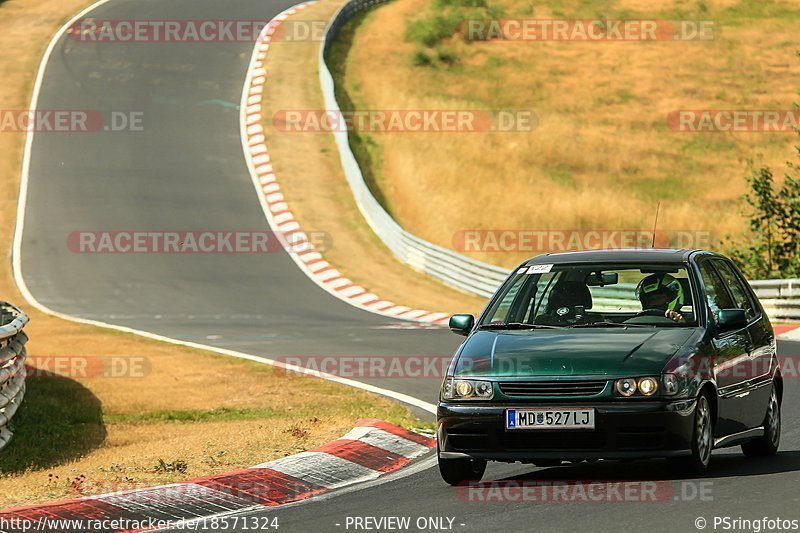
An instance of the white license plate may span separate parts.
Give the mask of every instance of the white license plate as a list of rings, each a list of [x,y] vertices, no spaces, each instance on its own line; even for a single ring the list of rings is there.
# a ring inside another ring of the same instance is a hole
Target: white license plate
[[[506,426],[507,430],[528,429],[595,429],[595,410],[580,408],[550,408],[546,409],[506,409]]]

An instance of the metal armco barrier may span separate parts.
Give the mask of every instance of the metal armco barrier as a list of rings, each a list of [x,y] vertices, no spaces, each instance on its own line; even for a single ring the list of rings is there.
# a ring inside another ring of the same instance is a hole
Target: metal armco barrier
[[[26,375],[25,363],[26,353],[25,347],[28,337],[22,330],[29,320],[26,314],[14,306],[4,302],[0,302],[0,451],[7,445],[12,436],[10,425],[11,420],[22,403],[26,389],[25,379]]]
[[[750,282],[766,312],[771,319],[776,320],[800,320],[800,279],[788,279],[784,280],[758,280]]]
[[[349,146],[348,132],[338,130],[333,132],[346,178],[353,193],[360,211],[372,229],[386,246],[404,263],[451,286],[482,297],[490,297],[509,274],[508,269],[475,260],[424,240],[404,230],[384,209],[369,190],[357,161]],[[327,53],[342,27],[358,13],[389,0],[352,0],[342,6],[334,16],[326,29],[319,59],[319,75],[326,111],[336,113],[341,113],[335,94],[334,81],[326,62]],[[800,320],[800,280],[768,280],[750,282],[772,320]]]
[[[350,149],[347,131],[335,131],[334,135],[345,174],[360,211],[372,229],[382,241],[402,262],[447,284],[467,292],[486,297],[491,296],[508,274],[509,270],[468,258],[457,253],[414,236],[400,227],[377,201],[367,186],[355,157]],[[341,112],[335,96],[334,81],[326,63],[325,57],[333,41],[344,24],[360,11],[385,2],[387,0],[354,0],[344,5],[334,16],[326,31],[323,44],[320,49],[319,74],[326,110],[334,113]]]

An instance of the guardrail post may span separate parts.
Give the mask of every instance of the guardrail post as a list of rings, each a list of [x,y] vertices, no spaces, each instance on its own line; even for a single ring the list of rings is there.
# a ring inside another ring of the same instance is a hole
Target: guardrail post
[[[0,451],[6,446],[13,436],[11,421],[22,403],[26,389],[26,370],[25,366],[26,352],[25,345],[28,339],[27,335],[23,332],[23,328],[29,321],[27,315],[18,308],[5,302],[0,302]]]

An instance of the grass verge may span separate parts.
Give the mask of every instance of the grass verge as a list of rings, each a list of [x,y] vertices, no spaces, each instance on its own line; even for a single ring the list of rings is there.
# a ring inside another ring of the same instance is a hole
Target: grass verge
[[[95,369],[100,361],[141,361],[140,371],[125,373],[125,377],[110,377],[79,371],[72,365],[56,374],[30,378],[26,400],[15,418],[16,433],[13,442],[0,454],[0,508],[175,481],[241,468],[307,449],[336,438],[351,428],[356,419],[363,416],[382,418],[407,426],[417,423],[405,408],[380,397],[324,381],[285,374],[270,367],[143,339],[135,336],[60,320],[25,306],[13,280],[9,262],[0,263],[0,296],[24,306],[30,315],[28,351],[32,361],[43,367],[55,361],[80,361]],[[44,49],[57,28],[90,2],[86,0],[7,0],[0,3],[0,48],[6,52],[0,65],[0,109],[27,109],[38,64]],[[24,134],[0,133],[0,185],[5,192],[0,199],[0,253],[8,257],[12,240]]]
[[[574,230],[614,230],[651,231],[657,201],[661,201],[660,231],[688,231],[713,242],[747,230],[739,199],[745,191],[746,159],[764,158],[780,176],[797,137],[791,133],[677,133],[667,125],[667,115],[674,110],[790,110],[800,82],[795,34],[800,15],[791,1],[722,0],[646,2],[639,0],[549,0],[533,4],[526,0],[398,0],[373,9],[344,32],[338,46],[343,52],[336,75],[341,99],[360,111],[393,109],[534,110],[539,124],[533,131],[465,133],[361,133],[355,151],[385,206],[405,229],[442,246],[452,247],[460,229],[569,231]],[[485,19],[492,16],[503,19],[713,20],[715,37],[711,41],[619,42],[467,41],[458,23],[465,18]],[[516,251],[468,254],[482,260],[511,267],[537,250]]]

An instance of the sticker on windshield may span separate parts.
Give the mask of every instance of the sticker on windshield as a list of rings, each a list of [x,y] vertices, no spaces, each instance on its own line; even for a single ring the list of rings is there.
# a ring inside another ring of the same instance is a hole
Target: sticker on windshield
[[[527,272],[528,268],[529,267],[522,267],[517,270],[517,274],[523,274]]]
[[[549,273],[552,269],[554,265],[552,264],[542,264],[540,265],[533,265],[529,267],[528,274],[538,274]]]

